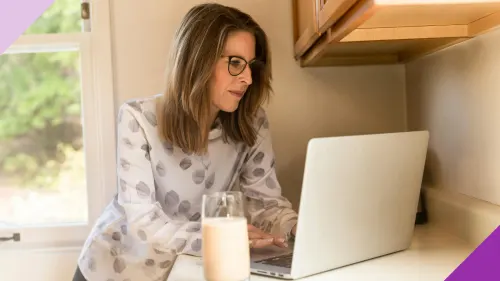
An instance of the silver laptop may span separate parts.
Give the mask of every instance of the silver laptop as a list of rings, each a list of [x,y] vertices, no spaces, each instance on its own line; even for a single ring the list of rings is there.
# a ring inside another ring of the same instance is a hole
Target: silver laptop
[[[252,253],[251,273],[266,275],[284,279],[297,279],[408,249],[412,239],[428,145],[429,135],[427,131],[409,132],[338,137],[316,138],[308,142],[295,242],[286,250],[274,248],[260,249]]]

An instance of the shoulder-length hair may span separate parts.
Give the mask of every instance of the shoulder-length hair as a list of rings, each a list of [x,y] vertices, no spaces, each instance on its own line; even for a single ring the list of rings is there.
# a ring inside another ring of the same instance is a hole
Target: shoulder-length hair
[[[252,78],[253,82],[248,88],[246,93],[240,101],[237,109],[232,113],[220,111],[218,117],[222,125],[223,137],[225,141],[243,142],[249,146],[254,145],[257,137],[257,131],[253,124],[256,113],[264,101],[268,100],[271,92],[271,60],[267,37],[261,27],[247,14],[237,9],[213,3],[206,3],[191,8],[185,16],[176,32],[170,52],[167,68],[166,89],[157,109],[159,135],[164,140],[189,152],[200,153],[206,152],[211,124],[210,116],[211,104],[209,89],[209,82],[213,74],[215,64],[221,56],[229,33],[236,31],[247,31],[254,35],[256,44],[255,48],[256,58],[260,63],[261,67],[252,71]]]

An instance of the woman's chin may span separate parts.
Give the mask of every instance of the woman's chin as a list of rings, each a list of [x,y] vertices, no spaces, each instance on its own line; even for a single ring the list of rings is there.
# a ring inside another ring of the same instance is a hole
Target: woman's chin
[[[237,103],[230,105],[226,105],[218,109],[225,112],[231,113],[237,110],[238,109],[239,103]]]

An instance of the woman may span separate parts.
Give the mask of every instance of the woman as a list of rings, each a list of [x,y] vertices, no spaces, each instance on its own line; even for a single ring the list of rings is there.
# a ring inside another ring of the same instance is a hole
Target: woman
[[[127,102],[120,107],[118,119],[118,193],[97,222],[83,248],[74,280],[166,280],[177,254],[201,255],[200,213],[203,194],[233,189],[237,181],[247,201],[250,247],[265,247],[271,245],[286,247],[286,239],[294,234],[297,217],[288,200],[281,196],[281,188],[276,178],[274,157],[266,115],[260,107],[270,94],[271,62],[266,34],[250,16],[236,9],[216,4],[203,4],[193,8],[187,13],[175,35],[168,67],[167,85],[164,95]]]

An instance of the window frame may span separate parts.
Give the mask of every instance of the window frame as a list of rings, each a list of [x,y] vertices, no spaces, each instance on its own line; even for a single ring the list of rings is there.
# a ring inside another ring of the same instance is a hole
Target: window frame
[[[85,161],[87,187],[88,223],[61,224],[34,226],[6,227],[0,225],[0,236],[10,236],[15,232],[21,233],[21,241],[17,242],[0,243],[1,249],[41,249],[77,246],[81,246],[89,234],[96,220],[116,192],[116,139],[115,126],[116,112],[114,99],[110,20],[110,0],[91,0],[91,18],[84,24],[93,28],[89,31],[84,31],[76,33],[40,34],[21,35],[5,52],[5,54],[50,52],[79,49],[80,55],[81,77],[82,113]]]

